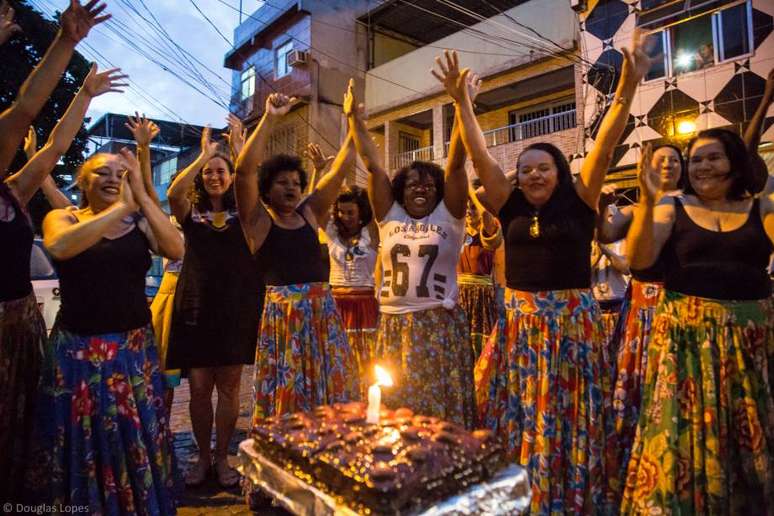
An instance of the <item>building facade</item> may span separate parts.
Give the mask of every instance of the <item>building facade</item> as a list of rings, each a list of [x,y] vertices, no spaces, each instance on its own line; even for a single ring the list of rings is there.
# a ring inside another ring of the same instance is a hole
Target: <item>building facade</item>
[[[356,79],[358,89],[362,91],[362,79],[366,63],[366,46],[365,33],[357,24],[356,17],[367,9],[368,1],[358,0],[315,1],[274,0],[265,3],[234,30],[234,47],[225,57],[225,66],[233,70],[231,108],[250,127],[255,126],[263,113],[266,97],[275,91],[298,98],[299,102],[291,112],[280,121],[269,142],[269,153],[283,152],[302,156],[308,143],[318,143],[328,156],[336,152],[346,132],[346,125],[341,115],[343,94],[351,77]],[[348,179],[354,182],[354,170]],[[311,170],[311,163],[306,163],[307,170]]]
[[[706,128],[725,127],[742,133],[761,100],[767,75],[774,66],[774,37],[773,33],[774,2],[766,0],[590,0],[578,3],[581,56],[595,64],[582,76],[586,114],[585,151],[573,156],[576,167],[593,144],[599,122],[618,80],[623,56],[618,49],[628,44],[636,27],[643,31],[654,64],[634,97],[627,127],[614,155],[610,177],[618,180],[621,186],[635,185],[634,170],[642,146],[646,141],[655,144],[670,142],[683,147],[696,132]],[[770,110],[764,126],[762,152],[769,162],[773,162],[774,110]]]
[[[462,67],[469,67],[483,79],[482,89],[475,103],[477,115],[491,152],[505,170],[513,169],[518,155],[530,142],[545,141],[555,144],[567,155],[578,154],[583,125],[576,101],[580,96],[581,71],[577,54],[577,17],[567,0],[544,0],[484,2],[458,0],[445,7],[438,2],[419,1],[411,4],[389,0],[359,19],[369,28],[369,70],[366,76],[365,100],[369,129],[384,152],[384,161],[392,172],[418,159],[443,164],[446,158],[454,117],[452,101],[445,93],[442,86],[429,72],[435,57],[441,55],[444,49],[457,49]]]

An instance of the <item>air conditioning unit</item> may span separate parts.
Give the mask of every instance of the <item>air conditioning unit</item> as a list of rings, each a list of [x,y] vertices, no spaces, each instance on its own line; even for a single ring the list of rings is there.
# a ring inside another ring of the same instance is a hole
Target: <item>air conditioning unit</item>
[[[300,50],[293,50],[288,53],[287,58],[287,62],[288,66],[296,66],[303,65],[308,63],[310,58],[308,51]]]

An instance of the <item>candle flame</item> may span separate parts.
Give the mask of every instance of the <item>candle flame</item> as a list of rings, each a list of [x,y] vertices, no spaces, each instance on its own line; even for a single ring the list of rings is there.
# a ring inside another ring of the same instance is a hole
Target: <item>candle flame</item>
[[[376,364],[374,369],[376,377],[376,384],[382,386],[389,387],[393,386],[393,382],[392,378],[389,373],[385,369]]]

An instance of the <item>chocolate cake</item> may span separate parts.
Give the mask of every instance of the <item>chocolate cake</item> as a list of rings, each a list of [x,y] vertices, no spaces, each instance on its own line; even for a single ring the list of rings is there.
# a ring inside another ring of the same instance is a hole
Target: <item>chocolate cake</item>
[[[488,478],[504,465],[503,449],[489,430],[466,431],[460,426],[431,417],[415,415],[410,409],[382,410],[380,424],[366,424],[366,406],[356,402],[317,407],[312,413],[298,413],[266,418],[253,428],[253,437],[258,451],[306,482],[332,495],[355,511],[368,514],[393,514],[419,510]]]

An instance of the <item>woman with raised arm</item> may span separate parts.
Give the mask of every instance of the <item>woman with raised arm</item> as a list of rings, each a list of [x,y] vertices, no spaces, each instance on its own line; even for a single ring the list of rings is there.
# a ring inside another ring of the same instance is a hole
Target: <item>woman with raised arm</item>
[[[701,131],[688,147],[684,196],[659,198],[660,178],[647,148],[640,163],[640,202],[628,235],[629,259],[632,267],[640,269],[651,266],[660,254],[663,258],[664,288],[657,310],[649,348],[640,417],[630,458],[621,514],[665,513],[684,514],[774,514],[774,403],[771,383],[774,378],[774,305],[771,295],[771,283],[766,270],[774,245],[774,194],[755,197],[749,192],[757,183],[746,146],[738,135],[720,128]]]
[[[331,215],[325,225],[325,231],[330,262],[330,282],[334,299],[345,326],[349,343],[355,357],[361,379],[369,378],[373,370],[373,362],[379,309],[374,288],[374,275],[379,243],[379,239],[366,192],[361,187],[351,186],[342,190],[336,198]],[[368,383],[364,380],[361,384],[361,396],[366,400]]]
[[[618,507],[625,485],[626,470],[638,420],[642,395],[641,391],[647,365],[647,351],[652,331],[656,307],[663,288],[663,269],[658,259],[653,266],[643,269],[629,268],[631,276],[608,348],[613,354],[611,367],[614,373],[610,394],[610,405],[605,422],[607,430],[606,461],[609,503],[614,507]],[[614,242],[625,238],[632,221],[635,205],[618,208],[613,204],[614,195],[606,195],[604,190],[600,200],[600,212],[597,220],[599,240],[604,243]],[[662,190],[659,195],[681,195],[680,186],[683,182],[684,161],[680,149],[670,144],[654,147],[650,165],[660,173]]]
[[[46,338],[46,328],[37,306],[30,279],[30,258],[33,245],[33,229],[26,210],[27,205],[37,191],[46,180],[51,180],[50,173],[59,159],[67,150],[81,126],[91,99],[109,91],[119,91],[121,75],[115,70],[99,73],[94,65],[70,104],[65,114],[53,130],[46,144],[34,154],[21,170],[0,181],[0,240],[6,250],[0,259],[0,415],[0,449],[5,450],[0,456],[0,502],[4,502],[19,494],[28,460],[25,455],[33,423],[33,409],[37,391],[41,361],[40,351]]]
[[[270,94],[266,100],[264,115],[242,150],[237,161],[236,193],[240,219],[250,250],[256,257],[265,274],[266,294],[255,360],[255,408],[252,421],[289,412],[311,410],[314,406],[356,399],[360,391],[357,367],[323,269],[317,234],[318,223],[325,218],[336,197],[346,172],[345,164],[354,150],[349,135],[340,149],[330,169],[307,198],[301,200],[307,178],[299,158],[280,154],[264,160],[267,142],[276,120],[289,112],[294,100],[280,94]]]
[[[175,260],[184,252],[181,238],[159,207],[147,196],[136,157],[124,148],[120,154],[95,154],[82,165],[77,181],[84,197],[81,209],[52,210],[43,221],[44,244],[51,255],[60,280],[61,307],[45,352],[35,428],[33,471],[27,480],[32,500],[58,506],[87,506],[92,513],[117,514],[140,511],[150,514],[174,514],[172,436],[169,426],[169,414],[163,402],[163,385],[145,292],[145,276],[151,262],[150,251]]]
[[[603,336],[599,308],[591,293],[590,249],[600,191],[615,147],[625,126],[631,99],[651,63],[636,39],[632,50],[624,49],[624,61],[617,91],[577,180],[573,181],[567,160],[558,148],[545,142],[529,145],[517,158],[517,186],[513,186],[489,152],[459,72],[455,53],[446,57],[450,68],[437,75],[453,98],[464,144],[484,187],[483,205],[499,217],[505,237],[507,290],[506,295],[506,319],[499,322],[476,365],[476,392],[481,422],[506,439],[510,456],[527,468],[532,486],[531,512],[538,514],[602,510],[605,491],[604,475],[603,374],[607,374],[602,355]]]
[[[59,190],[53,178],[49,173],[45,178],[40,186],[40,190],[44,195],[46,199],[52,208],[66,208],[72,205],[71,200]],[[37,134],[34,127],[30,126],[27,136],[24,139],[23,149],[28,161],[32,159],[37,152]]]
[[[769,174],[766,163],[759,154],[759,147],[765,119],[766,119],[769,107],[774,103],[774,66],[769,72],[765,83],[764,92],[759,104],[744,133],[743,138],[751,157],[754,174],[754,179],[751,192],[756,193],[762,191],[766,193],[774,191],[774,176]]]
[[[180,222],[185,239],[185,256],[175,292],[166,367],[184,370],[189,378],[190,392],[189,408],[194,434],[199,450],[199,460],[186,474],[186,485],[195,486],[204,482],[213,464],[210,446],[213,422],[212,389],[217,386],[218,400],[214,415],[216,436],[214,464],[218,482],[224,487],[233,487],[240,478],[227,462],[229,444],[238,418],[240,382],[243,364],[252,364],[254,358],[263,287],[261,275],[246,244],[237,212],[233,186],[234,170],[228,155],[218,152],[218,143],[210,141],[211,130],[207,126],[201,135],[201,152],[196,160],[176,176],[167,193],[173,215]]]
[[[465,214],[468,191],[464,152],[458,130],[454,130],[445,171],[434,163],[417,161],[397,171],[391,182],[366,127],[361,110],[350,87],[345,108],[358,151],[369,172],[368,193],[379,229],[383,278],[379,287],[380,319],[375,358],[391,368],[395,376],[395,385],[385,399],[394,407],[407,407],[420,414],[434,416],[472,428],[475,424],[474,394],[472,389],[473,357],[465,315],[458,303],[456,268],[465,234]],[[478,80],[463,86],[478,92]]]
[[[459,303],[466,315],[475,360],[480,355],[484,341],[489,335],[497,319],[497,301],[494,283],[494,260],[497,248],[502,244],[502,232],[496,219],[481,204],[474,192],[471,188],[467,205],[465,238],[457,268],[459,292]]]
[[[22,85],[14,102],[0,114],[0,179],[8,173],[8,168],[27,130],[49,98],[71,58],[76,45],[87,36],[92,27],[109,19],[111,15],[100,15],[107,5],[94,0],[81,7],[79,0],[70,0],[70,5],[60,16],[60,29],[44,56]],[[6,19],[10,11],[5,11]]]

